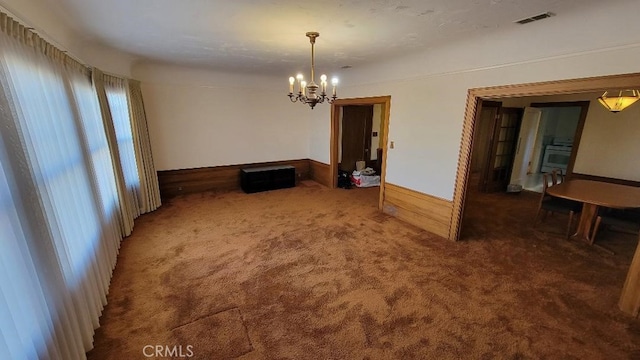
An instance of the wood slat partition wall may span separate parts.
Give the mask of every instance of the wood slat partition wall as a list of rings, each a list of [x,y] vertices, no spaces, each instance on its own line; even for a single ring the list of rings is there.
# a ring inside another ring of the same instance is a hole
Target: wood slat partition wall
[[[330,187],[332,186],[332,181],[331,176],[330,165],[326,164],[313,160],[309,160],[310,164],[310,173],[309,178],[325,186]]]
[[[390,183],[386,183],[383,211],[388,214],[396,217],[411,224],[445,238],[448,238],[451,224],[452,206],[452,202],[398,186]]]
[[[640,245],[636,249],[629,271],[624,284],[621,297],[618,304],[620,309],[624,312],[634,317],[638,317],[640,312],[640,271],[637,270],[640,269]]]
[[[309,179],[310,168],[309,159],[302,159],[298,160],[291,160],[259,163],[255,163],[223,166],[189,169],[158,171],[158,179],[162,198],[170,198],[182,194],[194,193],[206,191],[224,191],[240,189],[240,170],[243,168],[282,165],[293,165],[296,169],[296,181]]]

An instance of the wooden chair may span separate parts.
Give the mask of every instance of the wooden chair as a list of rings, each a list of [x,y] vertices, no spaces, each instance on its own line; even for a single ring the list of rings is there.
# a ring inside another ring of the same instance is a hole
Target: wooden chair
[[[555,168],[551,170],[551,176],[552,184],[555,185],[556,185],[563,182],[564,181],[564,177],[562,169],[558,168]]]
[[[543,191],[540,200],[538,210],[534,224],[535,227],[539,223],[541,212],[543,212],[542,220],[546,219],[547,213],[554,213],[567,214],[569,218],[565,234],[565,238],[569,238],[574,215],[581,212],[582,204],[578,202],[560,198],[549,195],[547,192],[549,185],[549,180],[553,180],[553,174],[545,173],[543,176]],[[558,180],[556,176],[556,185]]]
[[[596,219],[593,232],[592,239],[596,238],[600,226],[613,227],[618,230],[638,234],[640,231],[640,209],[606,209],[601,211]]]

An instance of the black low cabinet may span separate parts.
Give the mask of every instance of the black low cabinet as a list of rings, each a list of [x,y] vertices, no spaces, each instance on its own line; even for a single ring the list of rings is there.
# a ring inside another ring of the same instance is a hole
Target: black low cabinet
[[[283,166],[275,166],[241,169],[241,187],[244,192],[249,193],[293,187],[295,186],[295,166],[285,165]]]

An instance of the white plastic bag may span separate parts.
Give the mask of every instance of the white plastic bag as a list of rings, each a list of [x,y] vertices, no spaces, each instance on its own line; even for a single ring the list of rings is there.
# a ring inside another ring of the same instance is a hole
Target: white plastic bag
[[[352,183],[357,187],[367,187],[380,186],[380,176],[376,175],[365,175],[363,171],[354,171],[351,177]]]

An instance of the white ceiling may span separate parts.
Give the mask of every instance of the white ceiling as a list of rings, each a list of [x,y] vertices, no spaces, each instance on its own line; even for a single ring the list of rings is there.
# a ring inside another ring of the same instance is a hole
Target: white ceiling
[[[288,73],[309,68],[310,46],[305,34],[308,30],[321,33],[316,45],[317,66],[331,71],[347,65],[354,67],[383,58],[430,48],[465,37],[485,35],[491,32],[508,31],[518,26],[513,21],[548,11],[557,14],[553,19],[586,7],[602,4],[602,0],[337,0],[315,1],[285,0],[256,1],[240,0],[46,0],[56,12],[89,41],[101,43],[135,56],[141,61],[187,65],[253,73]]]

